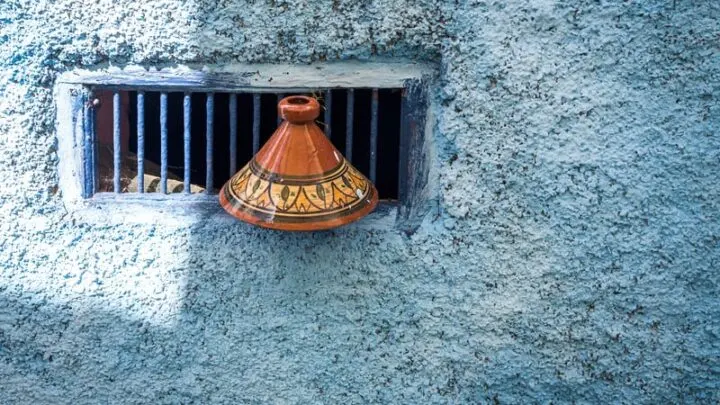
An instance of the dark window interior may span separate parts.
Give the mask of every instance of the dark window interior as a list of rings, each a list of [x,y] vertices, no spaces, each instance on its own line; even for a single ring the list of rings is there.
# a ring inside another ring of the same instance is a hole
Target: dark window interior
[[[379,89],[377,172],[376,185],[381,199],[394,200],[398,198],[398,172],[402,89]],[[98,192],[113,192],[113,91],[96,90],[93,95],[100,100],[96,113],[96,133],[98,144]],[[136,91],[121,91],[121,179],[123,192],[135,192],[132,183],[137,174],[137,128],[138,112]],[[181,192],[184,166],[183,147],[183,92],[169,92],[168,97],[168,193]],[[213,191],[217,191],[231,176],[230,169],[229,135],[230,131],[229,93],[214,93]],[[206,93],[192,93],[191,98],[191,176],[192,192],[200,192],[206,185]],[[372,89],[354,89],[353,150],[352,162],[363,174],[369,175]],[[148,176],[159,177],[160,157],[160,92],[145,91],[145,192],[152,192],[159,181],[149,180]],[[239,169],[252,158],[253,108],[253,93],[237,93],[237,124],[238,128],[237,163]],[[346,130],[347,90],[335,88],[332,92],[331,119],[331,140],[342,153],[346,153]],[[261,148],[277,127],[277,94],[263,92],[261,96],[260,133]],[[326,92],[309,94],[318,97],[325,111]],[[322,112],[317,122],[321,129],[325,129],[324,114]]]

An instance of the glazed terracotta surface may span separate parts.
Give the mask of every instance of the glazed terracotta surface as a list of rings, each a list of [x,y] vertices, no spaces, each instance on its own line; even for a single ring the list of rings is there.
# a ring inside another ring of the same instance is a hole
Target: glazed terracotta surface
[[[314,122],[320,112],[319,103],[313,98],[301,96],[292,96],[281,100],[278,106],[278,113],[285,120],[254,158],[225,184],[220,192],[220,203],[226,211],[240,220],[268,228],[293,231],[309,231],[335,228],[362,218],[374,209],[378,200],[377,191],[372,183],[343,157]]]

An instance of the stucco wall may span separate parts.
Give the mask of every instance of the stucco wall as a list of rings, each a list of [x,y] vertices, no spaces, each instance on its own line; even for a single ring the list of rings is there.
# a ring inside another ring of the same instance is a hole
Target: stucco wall
[[[620,3],[588,1],[427,2],[417,1],[151,1],[7,0],[0,2],[0,402],[4,404],[163,403],[612,403],[710,403],[720,400],[720,131],[720,5],[714,1],[643,1]],[[263,231],[238,223],[206,220],[125,223],[111,212],[90,219],[63,206],[58,183],[53,86],[58,74],[66,70],[131,64],[172,66],[177,63],[292,62],[391,57],[439,63],[439,87],[431,96],[435,114],[431,182],[438,192],[438,205],[415,234],[355,228],[303,235]]]

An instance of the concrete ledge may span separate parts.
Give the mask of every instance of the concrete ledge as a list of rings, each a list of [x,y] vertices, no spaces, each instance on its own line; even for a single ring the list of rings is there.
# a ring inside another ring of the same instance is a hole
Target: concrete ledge
[[[187,226],[210,221],[218,225],[231,225],[241,223],[225,212],[220,205],[216,194],[193,194],[189,195],[152,193],[138,194],[97,193],[92,198],[84,200],[74,206],[73,213],[81,218],[83,222],[90,223],[111,225],[118,224],[137,224]],[[398,212],[398,203],[393,201],[381,201],[375,210],[366,217],[345,227],[350,228],[374,230],[391,230],[395,228]]]
[[[77,70],[62,74],[57,81],[61,84],[98,86],[105,88],[122,88],[140,86],[150,89],[182,88],[186,90],[213,91],[230,91],[275,92],[285,90],[306,90],[349,87],[386,88],[403,87],[406,81],[434,75],[436,69],[431,65],[409,62],[363,62],[351,61],[304,65],[270,64],[203,66],[182,66],[157,69],[146,69],[142,67],[134,66],[101,70]]]

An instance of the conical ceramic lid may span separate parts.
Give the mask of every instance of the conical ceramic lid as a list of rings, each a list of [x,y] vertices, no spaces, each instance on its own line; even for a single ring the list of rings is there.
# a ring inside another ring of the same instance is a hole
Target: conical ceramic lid
[[[301,96],[289,96],[278,103],[278,113],[284,120],[272,136],[251,161],[230,179],[223,187],[219,196],[221,204],[226,211],[240,220],[268,228],[293,231],[308,231],[334,228],[358,220],[372,211],[376,206],[378,199],[377,191],[371,182],[344,158],[314,122],[320,112],[320,105],[314,98]]]

